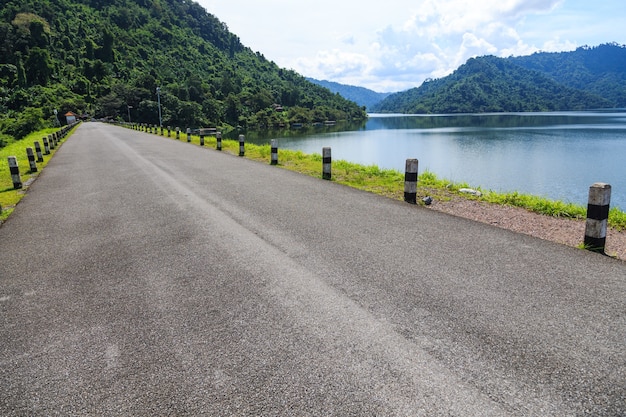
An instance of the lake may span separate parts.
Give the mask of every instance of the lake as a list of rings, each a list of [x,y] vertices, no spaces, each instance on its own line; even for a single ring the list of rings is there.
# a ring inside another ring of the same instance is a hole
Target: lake
[[[626,111],[618,111],[538,113],[510,113],[463,115],[385,115],[371,114],[367,121],[359,125],[343,125],[260,133],[246,132],[246,140],[255,143],[269,143],[270,139],[278,138],[279,147],[321,154],[323,147],[331,147],[333,160],[341,159],[362,164],[394,169],[404,172],[406,158],[419,159],[419,172],[429,170],[440,178],[466,183],[473,187],[503,192],[513,191],[586,205],[589,187],[596,182],[610,183],[612,187],[611,205],[626,209]]]

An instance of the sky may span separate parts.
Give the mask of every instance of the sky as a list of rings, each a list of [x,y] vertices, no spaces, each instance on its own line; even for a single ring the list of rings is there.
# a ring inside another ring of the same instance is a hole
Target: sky
[[[243,44],[284,68],[294,70],[304,76],[368,88],[380,92],[396,92],[419,86],[425,79],[445,77],[472,57],[490,55],[502,57],[528,55],[538,51],[551,52],[570,51],[582,46],[596,46],[603,43],[615,42],[621,45],[626,44],[626,8],[621,0],[342,0],[195,0],[210,13],[226,24],[231,32],[238,36]]]

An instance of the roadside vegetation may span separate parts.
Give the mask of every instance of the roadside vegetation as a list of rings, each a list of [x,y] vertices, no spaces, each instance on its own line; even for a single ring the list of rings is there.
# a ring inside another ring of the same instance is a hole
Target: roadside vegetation
[[[48,128],[27,135],[23,140],[13,141],[0,149],[0,222],[6,220],[13,210],[15,206],[21,199],[24,195],[24,188],[26,188],[28,181],[35,178],[47,164],[58,148],[51,149],[49,155],[43,155],[44,162],[37,163],[38,172],[31,172],[26,152],[26,147],[31,147],[35,150],[34,142],[38,141],[43,151],[43,137],[59,130],[58,128]],[[22,189],[14,189],[13,183],[8,166],[8,156],[16,156],[20,170],[21,179],[24,186]],[[66,138],[62,138],[59,144],[66,140],[72,132],[71,130]]]
[[[536,213],[550,216],[577,219],[585,219],[587,207],[514,192],[510,193],[500,193],[473,188],[481,192],[481,197],[460,192],[462,188],[471,188],[467,183],[457,183],[439,178],[432,172],[426,171],[420,174],[418,180],[418,201],[427,196],[440,201],[445,201],[455,198],[463,198],[479,200],[492,204],[506,205],[520,207]],[[397,200],[404,200],[404,173],[390,169],[382,169],[374,165],[366,166],[342,160],[334,160],[332,166],[332,181]],[[6,219],[23,195],[23,190],[14,190],[8,166],[7,156],[17,156],[24,184],[38,173],[29,173],[25,148],[33,145],[34,140],[41,141],[42,137],[57,129],[46,129],[30,135],[5,147],[0,149],[0,205],[2,209],[0,221]],[[278,167],[321,178],[322,174],[322,156],[318,154],[306,154],[300,151],[278,149]],[[271,156],[271,145],[258,145],[245,143],[245,158],[269,163]],[[609,225],[616,230],[626,230],[626,213],[617,207],[612,207],[609,214]],[[222,151],[234,155],[239,155],[239,141],[222,139]],[[208,135],[205,139],[205,147],[216,149],[216,138]],[[199,136],[191,136],[191,142],[199,146],[201,142]],[[55,150],[50,155],[44,156],[44,162],[38,168],[45,166]],[[181,135],[181,141],[186,141],[186,135]],[[176,140],[173,132],[171,140]]]

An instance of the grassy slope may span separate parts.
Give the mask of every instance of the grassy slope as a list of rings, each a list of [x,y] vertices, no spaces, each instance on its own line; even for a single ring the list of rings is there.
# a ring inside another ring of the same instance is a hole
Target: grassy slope
[[[38,171],[34,173],[30,172],[30,168],[26,152],[26,147],[31,147],[35,150],[34,142],[38,141],[41,147],[43,153],[44,149],[43,138],[54,132],[60,130],[56,128],[49,128],[29,135],[22,140],[16,141],[3,148],[0,148],[0,205],[2,208],[0,215],[0,221],[5,220],[13,210],[14,207],[24,195],[24,189],[14,189],[13,184],[8,165],[8,156],[15,156],[18,162],[22,183],[25,184],[31,179],[35,178],[47,164],[59,147],[58,146],[53,150],[51,149],[49,155],[43,155],[44,162],[37,164]],[[61,139],[59,145],[63,143],[72,132],[71,130],[66,137]]]

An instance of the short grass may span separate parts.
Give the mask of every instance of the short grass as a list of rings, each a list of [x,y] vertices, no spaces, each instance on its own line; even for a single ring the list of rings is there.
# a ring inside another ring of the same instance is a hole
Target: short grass
[[[16,156],[19,168],[22,182],[24,185],[30,179],[36,176],[47,164],[58,148],[58,146],[48,155],[43,155],[43,163],[37,163],[38,171],[34,173],[30,172],[30,167],[27,156],[26,148],[31,147],[35,151],[34,141],[38,141],[44,154],[43,138],[60,129],[57,128],[49,128],[31,134],[19,141],[15,141],[0,149],[0,207],[2,207],[0,214],[0,221],[5,220],[10,214],[15,206],[24,195],[23,189],[14,189],[13,184],[8,165],[8,156]],[[67,137],[61,139],[61,144]],[[68,135],[72,133],[71,130]]]

